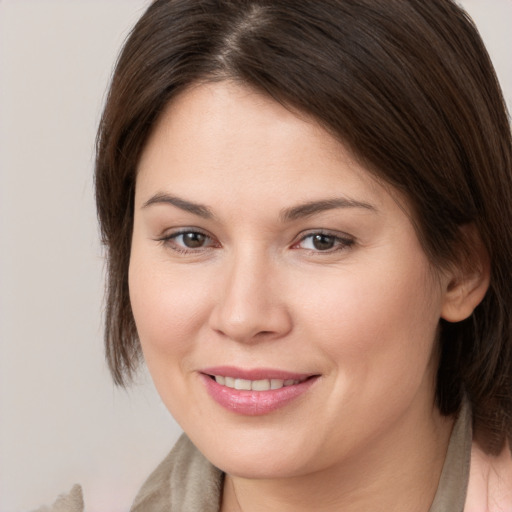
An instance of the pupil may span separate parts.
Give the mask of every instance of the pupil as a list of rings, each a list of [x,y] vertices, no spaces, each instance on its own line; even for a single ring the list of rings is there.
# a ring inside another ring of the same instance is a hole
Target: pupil
[[[203,246],[205,241],[206,236],[201,233],[194,232],[190,232],[183,235],[183,239],[184,245],[190,248],[198,248]]]
[[[329,235],[318,234],[313,237],[313,244],[316,250],[326,250],[331,249],[334,245],[334,237]]]

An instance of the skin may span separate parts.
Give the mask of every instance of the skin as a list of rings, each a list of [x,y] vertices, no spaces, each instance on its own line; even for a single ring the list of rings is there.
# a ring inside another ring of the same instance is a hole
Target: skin
[[[433,270],[422,249],[408,215],[406,201],[374,179],[345,148],[314,121],[298,115],[253,90],[228,82],[194,85],[172,101],[159,120],[141,157],[136,185],[134,226],[129,279],[132,307],[148,368],[165,405],[202,453],[226,473],[222,511],[270,511],[427,511],[435,494],[453,421],[441,416],[434,405],[436,359],[435,340],[439,317],[457,320],[470,313],[483,294],[473,282]],[[247,369],[264,367],[320,376],[307,392],[281,409],[259,416],[245,416],[224,409],[206,393],[200,370],[221,364]],[[299,204],[344,198],[350,202],[341,206],[300,214]],[[198,247],[188,248],[179,230],[203,234]],[[314,246],[312,234],[320,232],[333,247]],[[206,208],[212,216],[204,217],[205,210],[190,208],[189,202]],[[188,202],[169,204],[166,195]],[[295,208],[296,215],[283,218],[283,212]]]

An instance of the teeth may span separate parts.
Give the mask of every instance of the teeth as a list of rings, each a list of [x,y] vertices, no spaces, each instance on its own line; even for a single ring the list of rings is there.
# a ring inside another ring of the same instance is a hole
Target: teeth
[[[271,379],[270,383],[271,387],[271,389],[279,389],[284,386],[284,381],[279,379]]]
[[[269,380],[267,379],[263,379],[265,380],[260,380],[252,381],[251,388],[252,390],[257,391],[266,391],[271,389],[271,384]]]
[[[235,389],[240,390],[251,390],[251,381],[243,379],[236,379],[235,382]]]
[[[221,385],[234,389],[241,390],[264,391],[279,389],[283,387],[299,384],[303,380],[286,379],[288,380],[276,379],[270,379],[254,380],[254,381],[229,377],[219,376],[214,376],[216,382]]]

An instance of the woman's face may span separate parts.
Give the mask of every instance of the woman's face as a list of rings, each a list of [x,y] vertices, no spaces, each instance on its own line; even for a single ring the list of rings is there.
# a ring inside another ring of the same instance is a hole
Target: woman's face
[[[257,478],[300,475],[352,460],[360,460],[379,449],[418,435],[435,422],[434,394],[436,361],[434,340],[444,298],[444,276],[434,276],[404,207],[359,164],[341,144],[313,121],[299,117],[272,100],[249,89],[227,82],[190,87],[166,108],[143,153],[136,185],[134,226],[129,281],[133,312],[148,367],[164,403],[198,448],[217,466],[232,474]]]

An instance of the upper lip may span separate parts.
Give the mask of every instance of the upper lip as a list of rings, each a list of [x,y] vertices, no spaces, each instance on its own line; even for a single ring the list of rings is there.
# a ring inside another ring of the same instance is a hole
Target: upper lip
[[[309,373],[298,373],[279,369],[267,368],[255,368],[249,369],[230,366],[219,366],[201,369],[201,373],[212,376],[221,376],[249,380],[277,379],[286,380],[302,380],[317,374]]]

